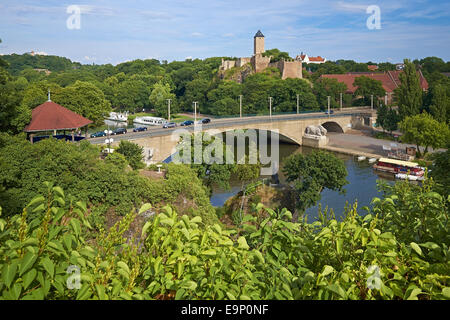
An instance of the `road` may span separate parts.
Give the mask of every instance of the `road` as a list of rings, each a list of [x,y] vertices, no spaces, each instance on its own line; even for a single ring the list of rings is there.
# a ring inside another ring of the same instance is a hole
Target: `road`
[[[365,113],[371,113],[370,109],[364,108],[347,108],[342,111],[335,110],[333,115],[327,115],[322,112],[316,112],[296,114],[273,115],[272,117],[266,116],[239,117],[233,118],[215,119],[211,121],[211,123],[202,125],[202,129],[214,129],[229,124],[232,122],[236,124],[267,123],[274,121],[292,121],[300,119],[323,118],[325,119],[330,118]],[[140,132],[129,132],[125,134],[112,136],[115,141],[126,140],[132,140],[141,138],[167,135],[179,128],[184,128],[190,131],[194,131],[194,126],[179,127],[173,128],[162,128],[162,126],[157,126],[159,127],[150,128],[146,131]],[[101,137],[97,138],[88,138],[87,140],[94,144],[104,144],[105,137]]]

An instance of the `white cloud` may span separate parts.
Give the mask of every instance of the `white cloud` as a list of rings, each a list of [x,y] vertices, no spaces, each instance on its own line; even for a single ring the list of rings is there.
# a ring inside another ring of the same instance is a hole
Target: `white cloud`
[[[203,36],[203,34],[198,32],[195,32],[191,33],[191,36],[195,37],[199,37]]]

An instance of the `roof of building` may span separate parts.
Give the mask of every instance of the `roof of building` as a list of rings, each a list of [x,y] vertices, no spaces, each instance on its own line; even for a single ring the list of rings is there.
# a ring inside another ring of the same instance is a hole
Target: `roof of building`
[[[378,68],[378,66],[376,65],[368,65],[368,69],[372,71],[379,69]]]
[[[309,61],[324,61],[325,59],[320,56],[316,57],[309,57]]]
[[[381,73],[364,72],[341,74],[325,74],[320,77],[327,78],[333,78],[337,80],[346,84],[348,89],[346,93],[354,93],[358,87],[352,86],[356,78],[361,76],[365,76],[375,80],[381,81],[383,87],[386,92],[391,93],[398,87],[399,87],[401,82],[399,76],[402,71],[387,71],[389,72]],[[421,89],[428,90],[428,83],[421,72],[419,71]]]
[[[29,125],[25,126],[24,132],[52,131],[50,130],[67,130],[80,128],[92,123],[92,121],[83,117],[80,115],[51,101],[47,101],[32,110],[32,119]]]
[[[264,36],[260,30],[258,30],[258,31],[255,35],[254,37],[256,38],[257,37],[264,37]]]

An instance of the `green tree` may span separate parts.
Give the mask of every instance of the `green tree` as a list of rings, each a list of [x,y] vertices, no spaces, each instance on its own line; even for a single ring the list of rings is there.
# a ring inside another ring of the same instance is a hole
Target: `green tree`
[[[318,102],[321,109],[324,110],[328,105],[328,96],[330,96],[330,104],[331,108],[336,108],[339,106],[340,94],[347,92],[347,84],[340,82],[336,79],[328,78],[319,78],[314,82],[314,86],[313,90]]]
[[[283,169],[283,172],[286,176],[288,182],[291,183],[298,196],[296,206],[302,214],[308,208],[315,205],[321,198],[321,193],[324,188],[337,191],[344,192],[343,187],[349,182],[346,180],[347,172],[344,162],[331,153],[323,151],[316,151],[308,155],[300,154],[294,154],[287,159]]]
[[[449,128],[447,124],[438,122],[430,115],[426,113],[422,113],[414,116],[407,117],[399,123],[399,127],[403,134],[401,138],[402,141],[408,143],[412,143],[416,145],[420,157],[420,151],[419,146],[423,146],[425,148],[423,154],[424,155],[428,152],[428,148],[431,147],[437,149],[445,146],[450,138]]]
[[[58,92],[52,94],[51,99],[55,102],[89,119],[98,124],[102,124],[105,116],[111,111],[111,106],[109,102],[105,97],[102,91],[92,84],[88,82],[76,81],[74,84],[67,87]]]
[[[447,89],[443,84],[438,83],[433,86],[430,91],[431,99],[429,107],[430,114],[439,122],[450,122],[450,85]]]
[[[389,106],[386,118],[385,125],[383,128],[390,132],[391,135],[392,133],[392,132],[398,129],[398,124],[400,120],[400,118],[398,112],[394,108],[390,107]]]
[[[119,144],[118,148],[115,149],[115,152],[119,153],[125,156],[126,159],[130,165],[134,170],[143,168],[145,165],[143,162],[143,148],[136,144],[129,141],[123,140],[121,140]]]
[[[374,104],[377,105],[377,100],[379,104],[379,99],[385,96],[386,94],[381,81],[375,80],[365,76],[355,78],[353,85],[358,88],[355,91],[355,96],[359,96],[363,97],[364,105],[371,105],[371,95],[375,96],[374,97]]]
[[[422,107],[423,99],[423,93],[420,84],[420,78],[417,72],[414,64],[407,59],[404,60],[405,67],[403,72],[399,76],[401,83],[399,87],[395,91],[396,96],[398,101],[399,113],[402,120],[408,116],[413,116],[419,114]]]
[[[178,111],[176,98],[175,94],[171,93],[170,84],[164,84],[161,82],[159,82],[154,85],[151,93],[149,97],[150,104],[154,109],[157,115],[166,118],[168,117],[168,103],[167,99],[171,99],[171,115]]]
[[[377,108],[377,125],[383,128],[383,132],[385,131],[386,127],[388,114],[389,110],[387,106],[383,104],[381,106]]]
[[[140,80],[127,79],[127,80],[120,82],[115,88],[115,96],[113,106],[121,109],[127,111],[134,111],[138,112],[145,108],[149,106],[148,98],[150,94],[150,90],[148,86],[144,81]]]

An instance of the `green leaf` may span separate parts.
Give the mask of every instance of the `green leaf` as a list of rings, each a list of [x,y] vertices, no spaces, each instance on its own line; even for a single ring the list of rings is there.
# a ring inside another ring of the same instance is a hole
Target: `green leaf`
[[[45,201],[45,198],[42,196],[37,196],[33,198],[29,203],[27,207],[30,207],[35,205],[39,203],[41,203]]]
[[[120,260],[117,264],[118,267],[125,271],[128,275],[130,274],[130,270],[128,266],[125,262],[121,261]]]
[[[64,198],[65,196],[64,197],[64,192],[62,188],[58,186],[54,187],[53,186],[53,191],[55,191],[60,197]]]
[[[258,260],[262,263],[266,263],[265,262],[264,258],[261,252],[257,250],[255,250],[253,251]]]
[[[216,255],[216,250],[212,249],[210,249],[203,251],[202,254],[205,255],[212,256]]]
[[[8,288],[9,288],[14,279],[16,275],[17,269],[17,263],[15,260],[11,265],[6,264],[3,269],[2,276],[3,281]]]
[[[448,299],[450,299],[450,287],[446,287],[442,289],[442,293],[444,296],[445,297]]]
[[[413,250],[418,254],[421,256],[422,255],[422,251],[420,247],[415,242],[411,242],[410,245]]]
[[[53,262],[47,257],[46,256],[43,260],[42,258],[42,264],[44,268],[50,276],[52,278],[54,277],[55,267]]]
[[[81,233],[81,228],[80,221],[78,219],[72,218],[70,221],[70,225],[71,225],[74,231],[76,236],[79,236]]]
[[[189,221],[192,223],[200,223],[202,222],[202,218],[200,216],[196,216],[194,217]]]
[[[412,290],[411,293],[407,299],[408,300],[418,300],[417,295],[423,292],[422,291],[420,288],[416,288]]]
[[[147,221],[144,225],[142,229],[141,237],[144,238],[145,235],[148,229],[151,225],[152,224],[151,221]]]
[[[332,285],[328,285],[327,288],[328,289],[333,292],[340,296],[343,299],[347,299],[347,296],[345,292],[339,284],[330,284]]]
[[[23,288],[25,291],[28,287],[33,281],[36,277],[37,273],[36,269],[31,269],[31,270],[24,274],[23,278],[22,276],[23,284]]]
[[[226,294],[230,300],[237,300],[235,296],[231,293],[230,292],[226,292]]]
[[[326,265],[325,265],[323,270],[321,274],[323,275],[321,276],[325,276],[324,277],[330,274],[334,271],[334,268],[332,266]]]
[[[238,247],[244,249],[248,250],[249,248],[249,247],[245,238],[245,237],[242,236],[238,238],[238,245],[239,243]]]
[[[343,239],[339,238],[338,240],[337,238],[336,245],[336,249],[338,254],[340,255],[342,253]]]
[[[20,276],[30,269],[32,267],[35,262],[38,256],[30,252],[27,252],[24,257],[20,260],[19,269],[19,276]]]
[[[147,211],[152,208],[152,205],[150,203],[146,203],[142,205],[140,209],[138,214],[140,215],[141,214]]]

